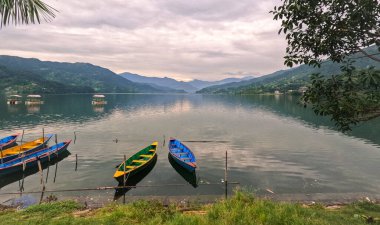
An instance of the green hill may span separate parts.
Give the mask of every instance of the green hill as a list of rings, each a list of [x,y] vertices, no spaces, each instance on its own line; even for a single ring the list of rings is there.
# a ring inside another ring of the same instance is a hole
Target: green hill
[[[213,86],[205,88],[196,93],[217,94],[256,94],[272,92],[276,90],[283,92],[289,90],[294,90],[309,83],[309,76],[314,73],[319,73],[323,75],[328,76],[341,73],[340,68],[342,64],[329,61],[324,61],[320,68],[303,65],[291,69],[278,71],[271,74],[245,81],[230,83],[222,85]],[[374,66],[375,68],[380,69],[380,63],[363,56],[360,52],[349,57],[355,60],[353,65],[358,69],[364,69],[370,66]],[[370,54],[378,53],[376,46],[365,49]]]
[[[109,93],[148,93],[165,92],[165,90],[155,88],[149,85],[135,83],[125,79],[107,69],[87,63],[66,63],[42,61],[35,59],[30,59],[11,56],[0,56],[0,76],[1,82],[0,86],[5,93],[10,93],[14,92],[21,93],[92,93],[96,92]]]

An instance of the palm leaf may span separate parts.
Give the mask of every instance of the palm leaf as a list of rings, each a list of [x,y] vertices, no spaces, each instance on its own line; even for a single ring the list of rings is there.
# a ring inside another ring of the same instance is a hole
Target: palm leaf
[[[40,23],[41,20],[50,21],[54,18],[57,11],[52,7],[48,5],[40,0],[0,0],[0,27],[9,25],[10,24],[18,25],[19,24]]]

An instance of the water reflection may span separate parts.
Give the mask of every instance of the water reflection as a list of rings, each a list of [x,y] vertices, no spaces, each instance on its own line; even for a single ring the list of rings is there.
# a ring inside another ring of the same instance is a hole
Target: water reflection
[[[108,104],[98,109],[91,105],[92,95],[55,95],[45,96],[45,104],[41,106],[39,113],[28,113],[26,105],[21,105],[15,110],[11,110],[0,100],[0,134],[4,136],[11,132],[26,128],[26,135],[39,135],[44,126],[47,133],[59,133],[59,139],[73,138],[73,131],[77,132],[76,144],[69,149],[74,154],[78,154],[80,160],[78,172],[71,172],[75,164],[75,159],[64,160],[60,172],[60,183],[49,184],[50,189],[97,186],[113,186],[115,182],[110,175],[115,171],[111,165],[117,164],[124,155],[134,155],[134,149],[140,149],[145,143],[171,136],[180,137],[185,140],[201,140],[212,141],[206,143],[192,142],[190,148],[195,150],[200,168],[196,176],[186,176],[173,170],[171,163],[166,154],[160,154],[154,170],[137,182],[153,184],[185,184],[179,188],[138,188],[127,194],[151,195],[216,194],[223,193],[223,189],[202,185],[195,189],[197,177],[206,183],[218,183],[224,176],[224,152],[229,151],[230,180],[265,190],[269,188],[277,193],[299,193],[348,192],[357,191],[379,193],[380,180],[377,174],[380,157],[378,147],[380,143],[380,118],[361,125],[348,135],[337,132],[329,118],[315,116],[312,110],[298,105],[296,96],[234,96],[107,94]],[[41,186],[37,180],[29,180],[31,189],[37,189]],[[3,188],[11,190],[15,188],[15,183]],[[226,142],[211,142],[221,140]]]
[[[189,171],[185,169],[177,163],[175,161],[169,153],[168,155],[168,159],[171,165],[182,178],[184,179],[195,188],[199,187],[198,186],[197,180],[196,171],[192,172],[189,172]]]

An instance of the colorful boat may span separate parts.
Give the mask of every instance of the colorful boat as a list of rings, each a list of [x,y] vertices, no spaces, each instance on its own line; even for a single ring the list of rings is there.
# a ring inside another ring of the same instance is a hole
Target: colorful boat
[[[129,191],[147,176],[153,169],[157,161],[157,157],[153,157],[153,158],[152,162],[143,169],[137,174],[128,178],[126,181],[125,186],[131,186],[129,187],[124,187],[123,181],[118,184],[119,188],[116,188],[115,191],[114,197],[114,201],[118,199]],[[1,183],[1,179],[0,181]]]
[[[177,163],[186,169],[191,172],[195,171],[196,167],[197,167],[196,163],[196,159],[194,155],[190,149],[179,141],[179,140],[172,138],[171,138],[168,146],[170,155],[172,156],[176,163]]]
[[[21,134],[13,134],[15,135],[8,136],[4,138],[0,139],[0,150],[4,150],[11,147],[15,145],[16,143],[17,137]]]
[[[156,153],[158,142],[153,142],[152,144],[136,153],[127,160],[121,163],[118,167],[114,175],[114,178],[120,182],[118,183],[123,183],[124,179],[124,173],[127,179],[128,177],[133,175],[136,174],[141,171],[145,168],[150,164],[151,164],[156,156]]]
[[[7,162],[23,155],[32,153],[44,148],[45,148],[48,142],[53,136],[53,134],[49,134],[42,138],[42,137],[33,141],[25,143],[19,146],[15,146],[11,148],[9,148],[5,150],[0,151],[0,163],[2,163]]]
[[[0,164],[0,175],[10,174],[13,173],[17,172],[21,172],[24,170],[22,169],[27,169],[38,166],[38,160],[42,163],[44,163],[59,157],[60,154],[66,150],[71,141],[71,140],[63,142],[62,142],[47,148],[42,149],[36,152],[29,154],[26,155],[22,157],[14,159],[2,164]],[[25,167],[23,166],[25,163]]]

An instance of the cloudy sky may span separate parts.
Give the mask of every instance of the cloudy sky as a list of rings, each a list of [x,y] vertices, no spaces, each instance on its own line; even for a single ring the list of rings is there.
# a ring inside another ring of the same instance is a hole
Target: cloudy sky
[[[109,0],[105,1],[83,0],[44,0],[59,11],[56,17],[52,22],[26,26],[8,26],[0,30],[0,54],[38,58],[42,60],[76,62],[87,62],[111,69],[118,74],[126,71],[151,76],[167,76],[182,80],[198,79],[209,80],[215,80],[230,77],[240,77],[248,75],[261,76],[283,68],[283,56],[285,52],[286,43],[283,36],[276,35],[281,23],[272,20],[272,15],[268,13],[276,5],[281,4],[280,0],[190,0]]]

